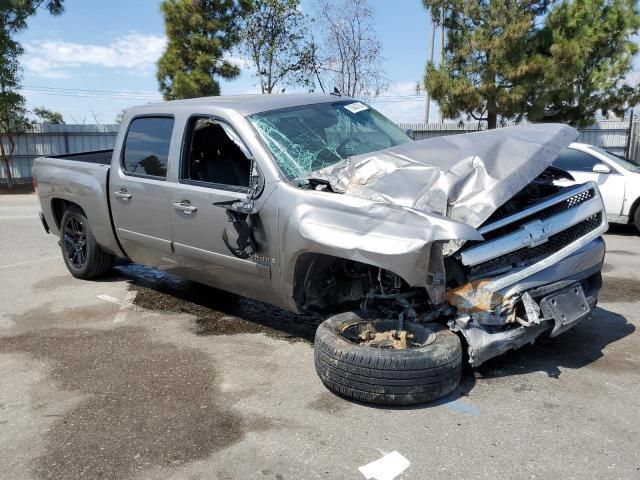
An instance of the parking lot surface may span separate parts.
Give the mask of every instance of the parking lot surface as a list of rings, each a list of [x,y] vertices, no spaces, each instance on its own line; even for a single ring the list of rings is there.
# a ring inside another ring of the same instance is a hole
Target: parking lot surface
[[[354,479],[365,478],[357,469],[395,450],[412,462],[399,479],[486,478],[640,479],[640,238],[632,228],[615,227],[605,236],[608,249],[604,271],[604,285],[595,317],[557,338],[509,353],[465,374],[455,393],[435,403],[411,408],[376,408],[339,398],[325,389],[314,372],[312,344],[317,318],[297,316],[135,265],[120,264],[109,277],[98,281],[79,281],[66,272],[55,237],[45,234],[37,216],[38,207],[35,195],[4,195],[0,197],[0,473],[2,479]]]

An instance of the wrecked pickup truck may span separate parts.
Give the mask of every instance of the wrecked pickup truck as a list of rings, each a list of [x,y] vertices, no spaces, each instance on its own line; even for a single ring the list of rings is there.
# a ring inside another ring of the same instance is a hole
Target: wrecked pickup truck
[[[44,228],[59,237],[64,261],[73,276],[88,279],[105,274],[118,256],[296,312],[321,310],[335,313],[318,326],[315,342],[315,365],[322,382],[334,392],[370,403],[407,404],[429,401],[451,392],[460,381],[464,344],[473,367],[497,355],[535,341],[541,335],[558,336],[592,314],[600,287],[605,247],[601,234],[608,228],[599,191],[594,183],[565,187],[568,174],[551,166],[558,153],[575,139],[576,131],[564,125],[530,125],[477,133],[414,141],[379,113],[359,101],[335,95],[307,95],[223,96],[134,107],[126,113],[113,150],[36,159],[34,169]]]

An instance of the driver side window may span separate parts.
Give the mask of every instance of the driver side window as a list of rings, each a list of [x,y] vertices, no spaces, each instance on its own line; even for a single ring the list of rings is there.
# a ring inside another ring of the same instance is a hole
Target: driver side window
[[[189,123],[186,144],[187,148],[183,155],[180,179],[181,181],[237,191],[245,191],[249,188],[251,169],[251,162],[236,143],[229,136],[226,131],[229,127],[211,118],[192,118]]]

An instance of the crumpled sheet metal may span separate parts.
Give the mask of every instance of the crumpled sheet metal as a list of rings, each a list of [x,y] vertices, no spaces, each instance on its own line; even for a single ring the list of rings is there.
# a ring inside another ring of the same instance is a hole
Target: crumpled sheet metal
[[[460,327],[455,321],[451,321],[449,325],[453,332],[462,332],[468,344],[469,363],[476,368],[489,359],[502,354],[510,350],[515,350],[529,343],[533,343],[537,337],[541,335],[545,330],[551,329],[553,325],[551,321],[544,321],[538,324],[527,327],[521,326],[497,332],[487,330],[485,327],[474,325],[465,327]]]
[[[312,252],[345,258],[386,269],[400,276],[411,286],[426,286],[431,244],[437,241],[446,241],[456,238],[481,241],[482,237],[476,229],[462,223],[413,209],[382,203],[378,203],[351,196],[333,195],[322,192],[306,192],[304,203],[295,197],[300,193],[292,189],[281,189],[279,194],[283,196],[281,203],[295,205],[288,213],[281,234],[284,244],[282,251],[292,255],[294,259],[283,262],[289,267],[293,266],[298,255],[305,252]],[[293,270],[284,277],[293,279]]]
[[[337,192],[432,213],[437,213],[477,228],[498,208],[544,171],[564,148],[578,136],[576,129],[560,124],[540,124],[519,126],[461,135],[446,136],[409,143],[368,154],[355,156],[329,167],[310,173],[306,178],[326,181]]]

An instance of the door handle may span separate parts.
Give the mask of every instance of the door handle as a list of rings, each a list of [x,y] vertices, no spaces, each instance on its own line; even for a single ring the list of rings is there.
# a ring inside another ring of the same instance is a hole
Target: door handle
[[[120,189],[122,190],[113,192],[116,197],[126,201],[130,200],[132,197],[132,195],[128,193],[126,189]]]
[[[197,211],[197,207],[196,207],[192,205],[187,201],[181,201],[183,202],[175,203],[173,205],[175,209],[175,210],[180,211],[186,214],[186,215],[190,215],[192,213]]]

